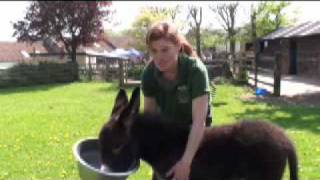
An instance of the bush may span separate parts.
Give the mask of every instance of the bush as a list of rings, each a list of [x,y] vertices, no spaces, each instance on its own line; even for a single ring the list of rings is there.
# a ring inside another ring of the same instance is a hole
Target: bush
[[[10,87],[25,86],[41,84],[59,83],[64,82],[72,82],[74,75],[75,71],[73,69],[74,64],[70,62],[65,63],[49,62],[40,62],[36,64],[26,63],[21,63],[3,72],[0,78],[0,87]]]
[[[139,80],[140,80],[142,72],[143,72],[144,67],[142,66],[133,66],[129,68],[128,69],[128,77],[132,79]]]

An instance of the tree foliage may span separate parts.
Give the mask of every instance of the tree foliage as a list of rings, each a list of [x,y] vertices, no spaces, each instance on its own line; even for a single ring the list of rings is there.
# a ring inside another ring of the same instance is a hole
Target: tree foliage
[[[291,5],[290,2],[276,2],[270,1],[268,2],[260,2],[255,8],[252,4],[251,11],[251,18],[250,22],[242,26],[240,31],[239,36],[242,42],[248,42],[252,41],[257,37],[263,37],[273,32],[279,28],[288,26],[293,25],[296,21],[297,16],[296,11],[289,17],[284,11]],[[255,32],[253,32],[253,24],[254,26]]]
[[[103,9],[112,4],[109,2],[81,1],[32,1],[23,20],[17,22],[13,24],[15,31],[13,36],[17,36],[18,41],[26,41],[33,42],[44,39],[48,37],[60,42],[61,41],[64,43],[66,51],[70,54],[73,62],[76,62],[76,50],[81,44],[85,45],[95,41],[103,31],[102,23],[101,20],[109,14],[108,9]]]
[[[257,29],[257,35],[258,37],[262,37],[282,27],[289,26],[287,25],[292,25],[295,21],[294,17],[290,17],[283,12],[289,7],[291,3],[287,1],[273,2],[275,1],[268,1],[266,2],[261,2],[255,10],[257,15],[256,23]]]
[[[218,30],[212,30],[204,29],[201,34],[202,39],[202,43],[201,45],[203,49],[208,49],[212,48],[217,47],[220,45],[225,43],[225,33],[222,32]]]
[[[146,51],[147,50],[145,42],[146,35],[148,30],[154,23],[165,20],[170,21],[175,21],[177,15],[180,11],[179,10],[179,6],[177,6],[173,8],[151,7],[146,7],[141,9],[140,13],[133,23],[132,28],[133,29],[128,30],[126,33],[132,36],[136,39],[137,43],[137,47],[136,48],[142,51]]]

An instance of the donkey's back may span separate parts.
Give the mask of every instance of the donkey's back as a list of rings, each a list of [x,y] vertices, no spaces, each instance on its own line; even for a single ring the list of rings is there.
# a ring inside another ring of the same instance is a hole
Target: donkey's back
[[[282,129],[270,123],[263,121],[242,121],[236,124],[211,128],[207,129],[202,143],[194,159],[192,166],[191,179],[240,179],[242,178],[248,180],[281,180],[285,167],[288,158],[291,180],[297,180],[297,160],[294,146],[290,140],[285,134]]]

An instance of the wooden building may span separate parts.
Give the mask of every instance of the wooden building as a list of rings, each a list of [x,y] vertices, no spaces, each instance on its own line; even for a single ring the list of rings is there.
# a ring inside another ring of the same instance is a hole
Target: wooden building
[[[296,26],[284,28],[282,28],[260,39],[260,60],[258,63],[259,66],[264,68],[273,69],[274,65],[275,56],[277,52],[281,53],[281,59],[282,67],[281,72],[284,74],[288,74],[308,77],[313,78],[320,78],[320,20],[315,22],[306,22]]]

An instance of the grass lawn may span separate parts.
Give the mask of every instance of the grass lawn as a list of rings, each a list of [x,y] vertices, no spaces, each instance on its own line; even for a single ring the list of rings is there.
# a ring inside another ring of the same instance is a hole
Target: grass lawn
[[[75,142],[86,137],[96,137],[102,125],[110,114],[117,88],[113,84],[101,83],[72,83],[19,88],[0,90],[0,180],[27,179],[79,179],[77,167],[72,154],[72,147]],[[320,179],[320,108],[311,108],[299,106],[282,106],[252,101],[246,101],[239,98],[249,92],[246,88],[226,84],[217,86],[217,93],[214,102],[214,125],[220,125],[235,122],[236,119],[246,118],[257,119],[266,119],[283,127],[296,144],[299,158],[300,180],[313,180]],[[134,180],[151,179],[151,170],[146,164],[142,163],[140,170],[128,179]]]

